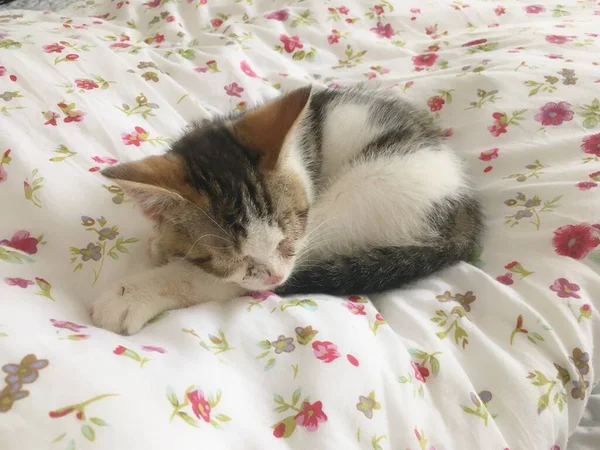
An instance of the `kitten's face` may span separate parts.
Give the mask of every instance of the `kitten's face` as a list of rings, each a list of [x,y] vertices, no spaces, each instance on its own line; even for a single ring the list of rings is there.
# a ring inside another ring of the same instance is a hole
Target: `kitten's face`
[[[239,196],[236,201],[226,195],[200,204],[188,200],[157,222],[156,235],[151,244],[151,257],[156,264],[163,264],[169,261],[183,258],[207,272],[228,282],[233,282],[246,289],[253,291],[270,290],[285,282],[292,272],[297,255],[301,248],[306,227],[308,208],[303,186],[293,174],[279,174],[263,184],[264,191],[254,186],[257,191],[255,196]]]

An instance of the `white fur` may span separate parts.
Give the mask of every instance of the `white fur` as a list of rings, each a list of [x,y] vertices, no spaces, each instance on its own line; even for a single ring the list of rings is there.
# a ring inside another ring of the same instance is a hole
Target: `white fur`
[[[466,189],[461,161],[455,153],[448,149],[422,149],[415,153],[402,156],[391,156],[368,161],[359,161],[349,164],[341,164],[337,171],[339,175],[331,180],[330,184],[312,208],[310,228],[310,242],[316,243],[315,248],[310,254],[346,253],[359,246],[407,245],[421,243],[431,236],[432,231],[423,227],[424,220],[433,203],[447,196],[456,196]]]
[[[345,104],[334,105],[329,107],[323,128],[323,149],[322,174],[326,179],[334,175],[342,164],[350,160],[360,153],[373,139],[381,133],[381,129],[371,124],[369,118],[369,105]]]
[[[221,301],[238,297],[244,293],[244,289],[232,283],[226,283],[199,270],[189,263],[180,261],[170,263],[164,266],[154,268],[121,280],[95,300],[92,305],[92,321],[98,326],[117,333],[129,335],[136,333],[152,318],[164,311],[172,309],[184,308],[196,304],[212,301]]]

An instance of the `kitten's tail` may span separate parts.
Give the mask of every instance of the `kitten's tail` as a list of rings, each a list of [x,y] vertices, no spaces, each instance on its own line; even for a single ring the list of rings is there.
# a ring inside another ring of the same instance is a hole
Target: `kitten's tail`
[[[413,246],[379,247],[361,251],[351,256],[337,255],[315,263],[309,268],[299,267],[285,284],[275,291],[280,295],[319,293],[334,295],[368,295],[402,287],[406,284],[428,276],[461,260],[468,260],[471,253],[472,245],[446,243],[438,246]]]

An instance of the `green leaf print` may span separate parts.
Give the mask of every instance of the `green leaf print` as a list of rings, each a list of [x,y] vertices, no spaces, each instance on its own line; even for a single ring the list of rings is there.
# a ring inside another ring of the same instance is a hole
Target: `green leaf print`
[[[523,193],[518,192],[514,198],[511,198],[504,201],[505,205],[512,208],[516,207],[520,209],[515,214],[505,216],[504,224],[513,227],[519,225],[523,219],[530,219],[529,222],[535,226],[537,231],[540,231],[541,219],[540,213],[554,212],[554,209],[560,206],[558,203],[563,196],[562,195],[558,196],[551,200],[542,203],[540,197],[536,195],[528,199]]]
[[[85,438],[92,442],[95,440],[95,432],[93,428],[86,424],[81,426],[81,432]]]
[[[105,421],[101,419],[96,417],[92,417],[89,421],[98,426],[108,426],[108,425]]]
[[[31,177],[31,182],[27,177],[23,184],[24,186],[24,191],[25,199],[31,201],[36,207],[41,208],[41,201],[35,192],[39,190],[44,186],[42,184],[45,178],[41,177],[38,177],[38,169],[33,169]]]
[[[215,356],[228,351],[236,349],[230,346],[223,330],[219,329],[217,335],[208,334],[208,339],[211,344],[210,345],[200,336],[192,329],[183,329],[182,331],[195,337],[199,341],[199,345],[203,348],[209,351],[215,355]]]
[[[54,162],[61,162],[77,154],[77,152],[73,152],[69,150],[66,146],[61,144],[57,149],[51,151],[54,151],[52,152],[57,154],[60,156],[56,156],[49,158],[49,161]]]
[[[600,100],[594,99],[591,104],[577,107],[579,115],[584,119],[583,124],[584,128],[590,129],[596,127],[600,121]]]
[[[459,293],[453,296],[448,290],[444,294],[436,297],[438,301],[442,302],[457,301],[461,306],[454,306],[449,313],[441,309],[436,311],[436,317],[429,319],[436,324],[440,328],[444,329],[436,334],[441,340],[445,339],[453,332],[454,338],[454,342],[459,345],[464,349],[468,343],[468,333],[465,329],[461,327],[460,322],[463,317],[469,320],[467,313],[471,310],[471,304],[477,299],[472,291],[468,291],[464,294]]]
[[[539,180],[539,176],[542,175],[541,169],[546,168],[540,161],[536,159],[533,163],[525,166],[526,171],[522,173],[512,174],[504,179],[514,179],[518,182],[524,182],[533,177]]]

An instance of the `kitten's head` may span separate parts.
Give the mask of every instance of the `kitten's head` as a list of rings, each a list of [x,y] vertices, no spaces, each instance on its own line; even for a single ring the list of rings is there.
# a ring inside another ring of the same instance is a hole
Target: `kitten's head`
[[[291,142],[285,139],[300,119],[308,101],[310,88],[295,91],[233,120],[207,121],[197,125],[174,144],[168,153],[110,167],[101,172],[107,177],[113,178],[156,224],[156,234],[152,243],[152,260],[159,265],[173,259],[183,258],[215,276],[250,290],[268,290],[281,284],[289,277],[305,234],[309,204],[306,183],[290,150]]]

